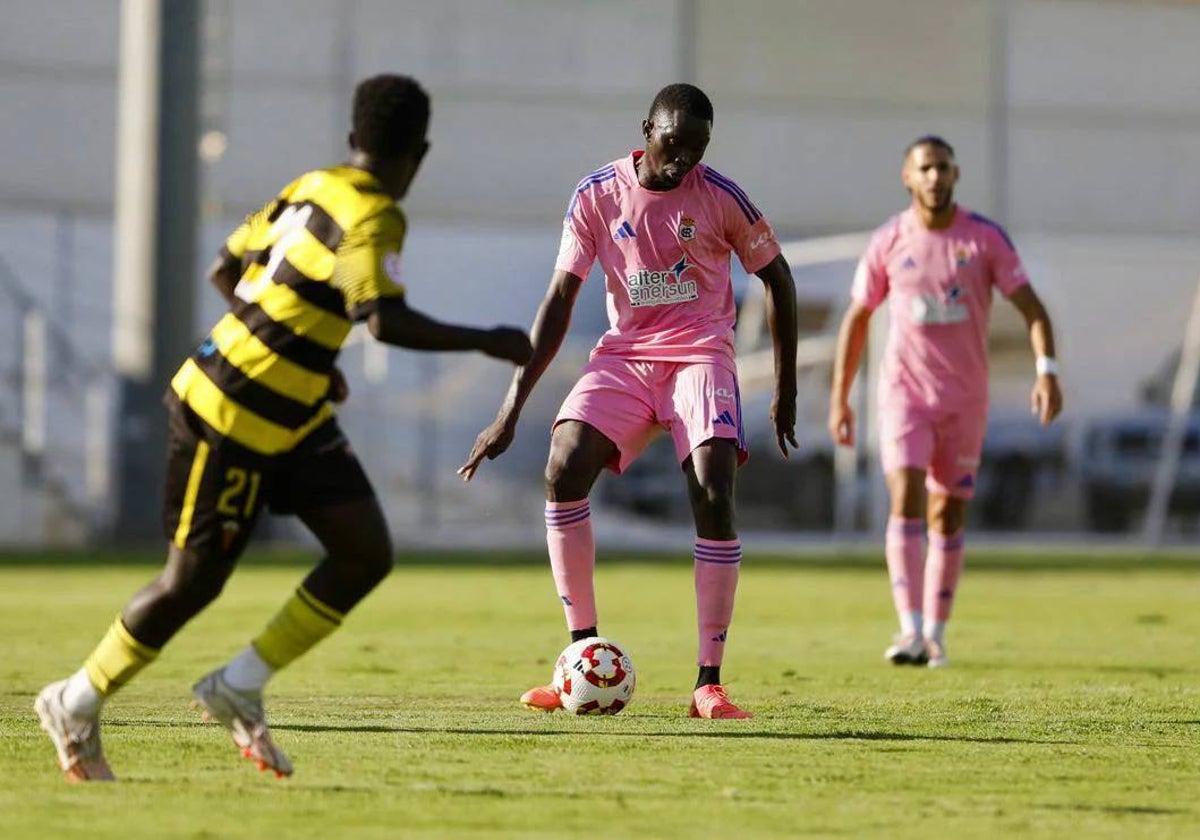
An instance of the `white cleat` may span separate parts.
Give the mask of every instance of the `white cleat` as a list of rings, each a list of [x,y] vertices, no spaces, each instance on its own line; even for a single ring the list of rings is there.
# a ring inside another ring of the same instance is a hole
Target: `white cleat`
[[[293,774],[293,767],[287,756],[274,742],[265,717],[261,693],[236,691],[224,680],[222,668],[209,673],[193,686],[194,706],[202,710],[204,722],[216,721],[227,729],[244,757],[255,762],[260,770],[271,769],[279,779]]]
[[[930,639],[926,644],[928,659],[927,666],[930,668],[941,668],[950,665],[950,661],[946,653],[944,645]]]
[[[895,636],[892,645],[885,650],[884,659],[896,665],[910,664],[915,665],[925,665],[929,660],[929,656],[924,639],[915,633]]]
[[[99,717],[82,718],[71,715],[61,699],[68,680],[50,683],[41,690],[35,701],[34,710],[38,716],[41,728],[46,731],[55,746],[59,764],[69,782],[99,781],[111,781],[116,780],[104,756],[100,738]]]

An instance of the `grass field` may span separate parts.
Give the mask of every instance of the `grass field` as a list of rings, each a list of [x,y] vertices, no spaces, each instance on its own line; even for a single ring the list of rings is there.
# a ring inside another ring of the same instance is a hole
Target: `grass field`
[[[733,697],[758,713],[754,721],[692,721],[684,713],[695,666],[690,562],[601,562],[597,580],[603,631],[626,645],[639,669],[638,691],[630,710],[614,719],[533,715],[514,703],[520,691],[548,677],[551,660],[566,641],[548,572],[539,564],[482,564],[443,555],[401,568],[330,640],[277,679],[268,700],[278,738],[297,766],[296,776],[282,782],[252,769],[217,728],[201,725],[187,705],[190,682],[243,645],[297,582],[304,568],[281,563],[244,565],[216,605],[192,624],[106,711],[105,744],[120,783],[76,787],[64,785],[29,707],[39,686],[76,668],[127,596],[154,573],[154,566],[7,556],[0,569],[0,837],[366,837],[725,838],[819,836],[956,837],[1200,837],[1200,563],[1039,557],[976,557],[965,579],[949,645],[954,667],[940,671],[886,666],[879,657],[893,630],[886,579],[875,561],[793,562],[747,557],[724,673]]]

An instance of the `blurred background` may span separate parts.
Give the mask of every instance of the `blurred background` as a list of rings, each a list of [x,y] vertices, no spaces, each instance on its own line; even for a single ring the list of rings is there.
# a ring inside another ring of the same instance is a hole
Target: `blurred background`
[[[774,223],[796,276],[801,316],[800,452],[787,463],[771,452],[760,284],[735,265],[746,416],[754,457],[738,479],[742,526],[777,545],[874,538],[881,530],[882,488],[871,438],[856,452],[834,453],[824,430],[832,336],[845,305],[855,261],[871,230],[908,204],[899,180],[902,149],[918,134],[941,133],[958,149],[960,202],[1006,225],[1055,321],[1067,410],[1060,424],[1040,430],[1027,413],[1034,364],[1021,321],[1002,300],[994,307],[992,416],[971,530],[1043,539],[1103,537],[1186,543],[1200,525],[1200,415],[1193,411],[1199,336],[1193,313],[1200,275],[1200,2],[1138,0],[408,0],[8,0],[0,36],[0,151],[0,544],[71,545],[157,540],[165,416],[159,400],[170,374],[223,311],[202,273],[229,230],[299,173],[344,159],[353,84],[381,70],[417,76],[433,96],[432,149],[405,206],[410,225],[403,267],[412,305],[444,320],[528,325],[550,276],[567,198],[580,177],[641,144],[640,123],[656,90],[673,80],[698,83],[715,102],[714,136],[706,160],[739,182]],[[528,404],[514,448],[465,487],[453,473],[506,391],[510,370],[482,358],[389,351],[356,332],[341,361],[353,388],[342,422],[373,478],[400,544],[540,545],[541,478],[552,416],[605,325],[602,280],[593,275],[578,303],[568,343]],[[689,525],[683,482],[668,445],[656,446],[622,479],[603,478],[595,494],[600,543],[678,541]],[[265,538],[301,539],[286,520],[267,523]],[[887,318],[877,317],[871,352],[881,348]],[[870,414],[871,387],[858,387],[860,406]]]

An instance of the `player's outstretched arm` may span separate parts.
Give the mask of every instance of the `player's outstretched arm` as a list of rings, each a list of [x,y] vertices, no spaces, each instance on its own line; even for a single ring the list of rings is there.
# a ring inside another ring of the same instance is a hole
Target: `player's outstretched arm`
[[[795,433],[797,388],[796,371],[797,326],[795,285],[788,264],[781,254],[756,273],[765,286],[766,318],[773,343],[775,375],[775,389],[770,409],[770,416],[779,449],[784,457],[788,457],[788,444],[798,449]]]
[[[855,443],[855,416],[849,404],[849,393],[855,377],[866,341],[872,310],[857,301],[852,301],[842,321],[838,336],[830,397],[828,428],[836,444],[851,446]]]
[[[464,481],[470,481],[484,458],[495,459],[511,445],[520,412],[537,382],[557,353],[568,330],[573,307],[583,280],[579,276],[557,269],[552,276],[547,293],[538,309],[531,332],[532,340],[532,355],[524,365],[515,372],[511,385],[494,421],[479,434],[465,462],[457,471]]]
[[[477,350],[493,357],[521,365],[528,363],[532,350],[529,339],[523,330],[513,327],[500,327],[481,329],[439,322],[408,306],[403,297],[380,298],[377,308],[367,319],[368,329],[377,340],[396,346],[423,351],[444,351]]]
[[[1010,295],[1009,300],[1019,311],[1027,324],[1031,345],[1037,360],[1037,378],[1031,394],[1031,410],[1042,425],[1048,425],[1062,412],[1063,400],[1058,381],[1053,330],[1049,316],[1041,300],[1031,286],[1023,285]]]

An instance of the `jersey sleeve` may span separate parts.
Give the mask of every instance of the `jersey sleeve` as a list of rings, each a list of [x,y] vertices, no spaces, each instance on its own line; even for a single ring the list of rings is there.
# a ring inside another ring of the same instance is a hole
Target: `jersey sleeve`
[[[343,293],[347,313],[352,320],[362,321],[376,310],[381,299],[402,297],[406,291],[400,279],[400,256],[406,229],[405,220],[398,208],[391,207],[385,211],[365,219],[347,232],[337,250],[331,285]]]
[[[993,285],[1007,298],[1020,288],[1028,284],[1029,280],[1015,247],[1005,231],[998,225],[992,224],[987,226],[987,250]]]
[[[283,198],[277,197],[272,199],[256,211],[248,215],[241,224],[230,233],[224,242],[220,254],[225,257],[230,257],[237,260],[242,260],[247,249],[247,244],[253,232],[268,222],[278,208]]]
[[[782,252],[771,225],[742,189],[734,182],[709,169],[704,173],[705,180],[716,189],[715,193],[722,207],[725,238],[747,273],[753,274],[765,267]]]
[[[890,286],[886,268],[886,257],[883,238],[876,234],[871,239],[857,265],[851,289],[851,299],[869,310],[875,310],[888,296]]]
[[[588,221],[595,212],[592,203],[588,198],[585,187],[581,185],[573,195],[563,222],[563,229],[554,269],[568,272],[582,279],[586,279],[597,256],[596,241]]]

